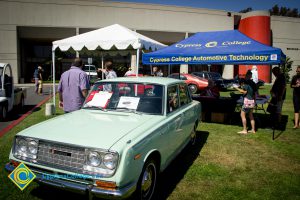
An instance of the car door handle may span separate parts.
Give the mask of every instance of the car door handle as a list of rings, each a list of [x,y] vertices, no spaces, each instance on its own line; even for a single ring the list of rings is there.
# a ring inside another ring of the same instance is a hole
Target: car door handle
[[[176,118],[174,122],[175,122],[175,128],[176,126],[175,130],[176,132],[180,132],[183,130],[181,129],[182,123],[182,117],[177,117],[179,118]]]
[[[175,119],[175,122],[176,124],[180,122],[181,121],[181,117],[179,117]]]
[[[168,132],[169,126],[168,124],[167,126],[161,129],[159,133],[161,135],[163,135]]]

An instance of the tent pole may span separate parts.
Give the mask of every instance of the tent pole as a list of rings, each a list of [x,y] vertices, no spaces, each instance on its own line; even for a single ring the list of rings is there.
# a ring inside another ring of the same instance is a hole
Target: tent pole
[[[136,72],[136,77],[138,77],[139,71],[139,49],[137,49],[137,53],[136,64],[136,69],[137,67]]]
[[[53,99],[54,111],[56,107],[55,106],[55,50],[53,50],[52,53],[52,64],[53,62],[52,67],[53,67],[52,71],[53,75],[52,73],[53,85],[53,90],[52,88],[53,92]]]
[[[101,68],[103,71],[104,64],[103,57],[103,53],[101,51]],[[102,79],[103,81],[104,77],[104,73],[101,73]]]

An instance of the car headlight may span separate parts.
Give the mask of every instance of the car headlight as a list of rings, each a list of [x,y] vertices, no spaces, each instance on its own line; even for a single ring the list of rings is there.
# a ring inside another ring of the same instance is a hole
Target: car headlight
[[[28,145],[28,149],[31,154],[37,154],[38,149],[38,145],[36,141],[33,140],[29,142]]]
[[[86,149],[86,162],[84,166],[83,167],[83,173],[86,173],[103,177],[110,177],[115,173],[118,163],[119,156],[117,152],[108,152],[107,150],[93,149]]]
[[[38,158],[37,157],[38,147],[38,140],[30,138],[22,137],[16,137],[14,147],[13,153],[15,157],[16,157],[23,160],[34,159]]]
[[[88,156],[88,164],[94,167],[96,167],[100,165],[101,163],[101,159],[102,161],[101,157],[98,152],[90,152]]]
[[[113,170],[111,169],[115,169],[117,163],[117,159],[116,161],[117,157],[113,154],[106,154],[103,159],[103,163],[105,167],[108,167],[106,168]]]
[[[17,144],[16,148],[18,152],[18,153],[22,154],[20,153],[27,153],[27,141],[25,139],[19,138],[18,138],[16,142],[16,146]]]

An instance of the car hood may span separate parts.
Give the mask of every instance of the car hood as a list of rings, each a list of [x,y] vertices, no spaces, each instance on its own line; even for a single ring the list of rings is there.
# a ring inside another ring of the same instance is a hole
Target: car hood
[[[82,109],[71,113],[65,114],[59,117],[54,118],[38,124],[26,129],[18,134],[19,135],[46,140],[63,143],[88,147],[108,149],[115,143],[128,134],[132,132],[137,128],[144,125],[147,121],[148,125],[153,123],[157,124],[161,120],[161,116],[141,114],[130,113],[93,110],[86,110]]]

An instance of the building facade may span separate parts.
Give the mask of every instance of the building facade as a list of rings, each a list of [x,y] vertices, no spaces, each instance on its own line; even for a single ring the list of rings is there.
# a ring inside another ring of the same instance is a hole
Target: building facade
[[[239,24],[243,16],[239,13],[217,10],[212,10],[196,8],[146,4],[109,2],[111,1],[79,0],[20,0],[16,1],[8,0],[6,1],[0,1],[0,62],[10,63],[13,67],[14,82],[18,83],[30,81],[33,71],[37,64],[43,64],[46,72],[50,75],[51,65],[51,49],[53,41],[72,36],[92,30],[114,24],[120,24],[165,44],[172,44],[181,40],[197,32],[238,29]],[[270,16],[270,26],[271,34],[270,38],[271,45],[282,49],[285,54],[293,60],[293,73],[297,65],[300,65],[300,35],[298,34],[300,30],[300,18],[278,17]],[[67,68],[66,63],[74,56],[72,52],[58,54],[58,59],[63,59],[67,62],[61,62],[56,71],[60,73]],[[234,66],[229,66],[222,69],[223,76],[229,78],[237,73]]]

